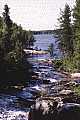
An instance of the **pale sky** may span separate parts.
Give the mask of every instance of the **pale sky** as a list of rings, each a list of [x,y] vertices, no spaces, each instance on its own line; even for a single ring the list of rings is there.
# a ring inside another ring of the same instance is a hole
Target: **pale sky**
[[[67,3],[72,7],[74,3],[75,0],[0,0],[0,15],[1,15],[3,10],[4,4],[6,4],[7,3],[10,9],[10,15],[12,20],[19,25],[21,24],[22,27],[27,30],[44,30],[55,29],[55,28],[57,25],[57,18],[59,17],[60,9],[61,8],[63,9],[66,3]]]

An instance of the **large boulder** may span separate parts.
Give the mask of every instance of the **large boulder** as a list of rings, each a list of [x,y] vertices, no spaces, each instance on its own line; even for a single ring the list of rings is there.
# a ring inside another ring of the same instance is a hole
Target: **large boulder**
[[[35,105],[33,106],[32,107],[29,113],[28,120],[80,120],[80,105],[75,103],[68,103],[64,104],[61,106],[60,107],[57,101],[41,100],[43,101],[37,101]]]
[[[80,120],[80,104],[72,103],[67,103],[63,105],[58,111],[56,120]]]
[[[52,102],[47,100],[43,100],[41,101],[37,101],[35,105],[33,106],[32,107],[29,113],[29,115],[28,120],[55,120],[55,119],[57,115],[57,108],[58,102]]]

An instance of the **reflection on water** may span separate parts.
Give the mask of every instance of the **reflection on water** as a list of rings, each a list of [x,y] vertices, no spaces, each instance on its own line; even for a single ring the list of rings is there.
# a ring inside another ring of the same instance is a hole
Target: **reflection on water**
[[[52,43],[53,43],[54,49],[53,54],[54,52],[54,57],[57,58],[59,58],[61,55],[61,53],[59,49],[58,50],[58,45],[57,38],[55,38],[53,34],[43,34],[41,35],[34,35],[34,37],[36,41],[34,47],[34,48],[37,47],[39,49],[44,50],[48,50],[48,46]]]

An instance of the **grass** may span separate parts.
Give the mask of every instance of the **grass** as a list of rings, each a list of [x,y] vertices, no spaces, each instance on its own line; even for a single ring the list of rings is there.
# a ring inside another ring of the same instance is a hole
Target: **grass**
[[[80,85],[78,86],[76,86],[73,88],[76,94],[80,96]]]

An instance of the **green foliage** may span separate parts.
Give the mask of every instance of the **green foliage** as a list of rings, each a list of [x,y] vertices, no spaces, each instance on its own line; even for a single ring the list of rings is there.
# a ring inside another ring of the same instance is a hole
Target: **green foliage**
[[[55,69],[58,70],[62,70],[66,72],[71,72],[69,73],[73,72],[76,72],[77,70],[77,68],[74,62],[74,61],[73,57],[67,57],[63,59],[53,60],[53,64]]]
[[[0,46],[2,42],[2,34],[3,30],[2,32],[3,28],[3,22],[1,16],[0,19]]]
[[[80,0],[76,0],[76,4],[73,10],[73,12],[74,22],[72,26],[71,21],[71,13],[69,5],[66,4],[65,7],[64,11],[61,11],[61,16],[59,20],[60,24],[60,31],[58,37],[59,35],[60,43],[59,41],[60,49],[62,50],[64,58],[63,56],[63,62],[62,67],[65,71],[72,72],[79,72],[80,70]]]
[[[8,5],[5,5],[4,7],[3,18],[0,17],[0,75],[1,73],[0,78],[0,84],[3,83],[6,85],[9,85],[22,84],[26,83],[26,80],[29,80],[31,77],[32,73],[33,73],[31,69],[32,69],[32,67],[30,63],[28,62],[25,54],[23,50],[24,48],[28,48],[29,45],[29,49],[33,44],[34,40],[33,34],[29,31],[23,30],[22,27],[17,25],[18,24],[13,23],[13,22],[10,18],[9,13],[9,9]],[[3,75],[4,73],[4,77]]]
[[[65,71],[70,72],[76,72],[77,71],[74,61],[73,56],[71,57],[67,57],[64,59],[63,60],[63,67]]]
[[[60,24],[60,31],[61,31],[59,35],[60,42],[59,47],[60,45],[60,48],[64,54],[65,55],[69,55],[70,56],[73,52],[73,42],[72,37],[73,37],[72,33],[71,20],[71,13],[70,8],[68,4],[66,4],[65,7],[64,11],[61,11],[61,17],[58,19]]]
[[[63,69],[63,60],[59,59],[57,60],[53,60],[53,65],[56,70],[58,70],[61,69],[59,70]]]
[[[12,22],[9,15],[9,10],[8,5],[6,5],[4,6],[3,19],[3,30],[2,41],[2,45],[5,52],[6,53],[8,53],[11,49],[11,42],[10,38],[11,36],[11,32]]]
[[[28,50],[32,45],[33,47],[35,40],[31,31],[30,30],[27,32],[28,36],[27,42],[26,42]]]
[[[73,91],[74,90],[76,94],[80,96],[80,85],[78,86],[73,87]]]
[[[80,0],[76,0],[76,4],[74,8],[73,14],[74,18],[74,51],[75,49],[74,56],[75,64],[77,69],[79,70],[80,68]]]
[[[73,59],[75,67],[77,72],[80,72],[80,53],[76,52],[74,54],[74,58]]]
[[[48,47],[48,52],[49,52],[51,57],[53,57],[54,46],[52,42]]]

